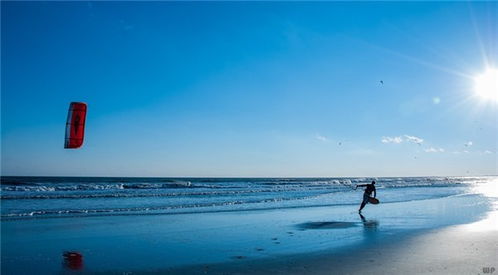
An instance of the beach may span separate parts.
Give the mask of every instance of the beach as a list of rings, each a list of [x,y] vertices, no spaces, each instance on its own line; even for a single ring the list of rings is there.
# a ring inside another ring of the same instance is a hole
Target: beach
[[[483,231],[469,230],[468,226],[452,226],[447,228],[415,234],[392,239],[388,242],[373,242],[365,246],[334,253],[325,251],[322,255],[298,255],[290,257],[284,257],[263,261],[251,261],[221,265],[205,266],[203,270],[201,266],[167,271],[173,273],[202,273],[201,270],[213,274],[487,274],[482,271],[488,269],[490,275],[492,268],[496,269],[498,260],[498,233],[495,220],[495,229]]]
[[[498,242],[496,178],[487,178],[475,184],[428,188],[439,190],[431,193],[445,194],[436,197],[387,202],[376,205],[368,205],[359,216],[357,203],[319,206],[307,206],[303,201],[291,207],[241,210],[236,208],[206,212],[200,210],[176,213],[130,213],[61,215],[9,216],[6,212],[2,218],[2,274],[41,273],[49,274],[75,271],[87,273],[124,273],[225,274],[229,273],[244,274],[294,273],[325,274],[406,274],[424,273],[445,274],[483,274],[483,267],[496,268]],[[76,251],[82,255],[82,263],[76,269],[63,260],[64,251]],[[387,188],[378,190],[380,199],[391,191]],[[406,188],[391,188],[407,195],[411,192]],[[461,188],[455,195],[440,190]],[[350,190],[350,194],[362,195]]]

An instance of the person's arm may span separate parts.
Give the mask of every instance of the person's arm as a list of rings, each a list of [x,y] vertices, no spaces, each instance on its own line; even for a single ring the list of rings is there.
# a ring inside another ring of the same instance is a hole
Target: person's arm
[[[373,196],[375,199],[376,195],[376,190],[374,186],[373,194],[374,192],[374,196]]]

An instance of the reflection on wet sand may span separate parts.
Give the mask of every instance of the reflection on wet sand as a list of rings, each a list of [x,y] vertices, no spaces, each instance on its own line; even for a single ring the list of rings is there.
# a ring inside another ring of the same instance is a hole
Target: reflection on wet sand
[[[302,230],[311,229],[331,229],[348,228],[357,226],[357,223],[353,222],[330,221],[329,221],[326,221],[322,222],[311,222],[303,223],[296,226]]]
[[[363,225],[366,231],[367,230],[372,231],[376,231],[379,224],[377,220],[367,220],[360,212],[359,215],[362,221]]]

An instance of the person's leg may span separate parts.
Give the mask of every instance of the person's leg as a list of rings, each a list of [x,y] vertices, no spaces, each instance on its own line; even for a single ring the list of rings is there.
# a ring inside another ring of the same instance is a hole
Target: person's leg
[[[361,212],[361,210],[365,207],[366,203],[364,200],[361,204],[360,209],[359,207],[359,212]]]
[[[360,213],[361,211],[365,206],[368,202],[368,200],[369,196],[365,194],[364,194],[362,203],[361,203],[359,211]]]

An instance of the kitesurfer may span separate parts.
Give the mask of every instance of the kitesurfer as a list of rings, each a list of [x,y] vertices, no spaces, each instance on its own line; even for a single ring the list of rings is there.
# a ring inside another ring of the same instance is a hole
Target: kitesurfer
[[[361,211],[365,206],[368,202],[370,198],[372,193],[374,194],[373,196],[375,199],[376,195],[375,181],[371,181],[373,182],[371,184],[367,184],[357,185],[356,188],[359,187],[366,187],[364,191],[363,198],[363,200],[361,204],[359,209],[359,213],[361,213]]]

